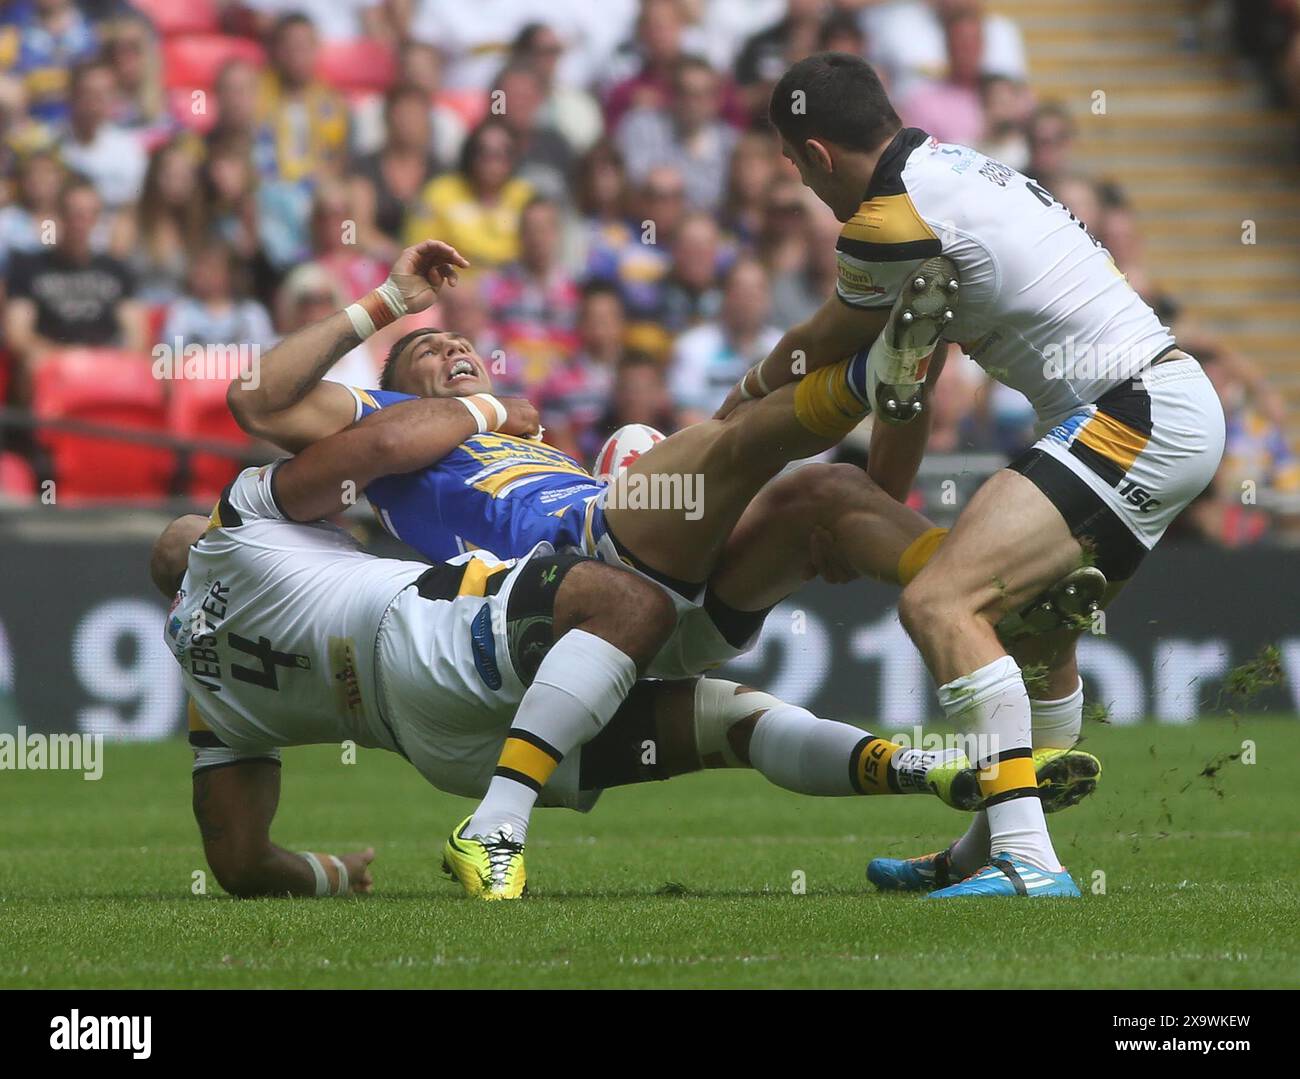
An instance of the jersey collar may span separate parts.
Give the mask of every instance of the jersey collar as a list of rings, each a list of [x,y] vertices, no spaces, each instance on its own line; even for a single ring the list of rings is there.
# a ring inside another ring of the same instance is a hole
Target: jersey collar
[[[863,200],[868,201],[881,196],[896,195],[906,192],[900,175],[912,151],[931,137],[928,133],[918,128],[904,127],[896,134],[882,154],[873,173]]]

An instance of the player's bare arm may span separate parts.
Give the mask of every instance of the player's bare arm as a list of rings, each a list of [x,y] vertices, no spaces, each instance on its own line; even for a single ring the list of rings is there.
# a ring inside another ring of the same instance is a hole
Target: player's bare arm
[[[315,896],[323,894],[369,893],[374,885],[369,868],[374,856],[373,848],[337,855],[320,853],[300,854],[275,845],[270,838],[270,827],[278,806],[280,787],[280,763],[267,760],[248,760],[196,772],[193,777],[193,811],[198,824],[208,864],[224,891],[241,898],[265,896]],[[320,890],[318,871],[325,876],[327,889]]]
[[[404,402],[374,414],[344,430],[314,443],[279,468],[274,480],[277,499],[286,515],[294,521],[313,521],[336,514],[355,502],[357,494],[379,477],[408,472],[434,464],[472,434],[489,429],[525,436],[537,431],[538,419],[536,409],[526,399],[498,399],[484,393],[464,398],[425,398]]]
[[[355,401],[346,387],[323,380],[330,368],[372,333],[404,315],[422,312],[433,304],[443,284],[455,285],[458,271],[470,263],[448,244],[429,239],[404,250],[393,265],[386,283],[348,308],[290,334],[262,358],[258,380],[232,382],[226,397],[233,416],[245,431],[293,453],[348,426],[355,417]]]
[[[768,355],[746,374],[731,392],[716,414],[716,418],[724,418],[744,400],[764,396],[814,370],[842,360],[871,345],[884,327],[889,310],[861,309],[850,306],[832,295],[805,321],[788,330]]]

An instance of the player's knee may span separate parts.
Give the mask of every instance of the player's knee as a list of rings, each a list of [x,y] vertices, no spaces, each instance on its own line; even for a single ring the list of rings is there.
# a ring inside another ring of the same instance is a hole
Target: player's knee
[[[676,612],[673,604],[662,588],[628,570],[589,560],[575,566],[566,578],[565,615],[557,628],[565,629],[579,627],[603,637],[642,665],[648,662],[667,640],[676,626]]]
[[[941,586],[928,580],[924,574],[905,587],[900,597],[898,610],[900,621],[912,639],[917,640],[930,638],[959,619],[962,613],[961,605],[945,594]]]
[[[855,480],[869,482],[863,472],[851,465],[815,463],[798,468],[774,481],[764,493],[773,513],[810,523],[814,521],[825,523],[828,516],[836,515],[849,499],[856,495]]]

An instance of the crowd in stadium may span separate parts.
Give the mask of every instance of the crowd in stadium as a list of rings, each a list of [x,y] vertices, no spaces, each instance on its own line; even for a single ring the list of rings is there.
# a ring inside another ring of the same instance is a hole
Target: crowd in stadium
[[[526,394],[538,402],[550,441],[587,462],[613,427],[637,420],[668,431],[711,413],[740,375],[833,289],[838,221],[801,186],[765,121],[768,91],[788,63],[822,48],[866,55],[881,71],[905,123],[978,148],[1037,179],[1073,210],[1211,371],[1229,407],[1231,428],[1224,481],[1192,517],[1195,528],[1225,543],[1255,542],[1271,521],[1239,504],[1240,476],[1279,489],[1300,488],[1300,468],[1285,441],[1283,406],[1245,357],[1197,330],[1148,277],[1134,211],[1113,178],[1088,176],[1074,163],[1075,122],[1068,106],[1034,97],[1018,26],[973,0],[432,0],[8,0],[0,10],[0,270],[4,283],[0,389],[13,415],[76,416],[69,402],[121,391],[139,370],[136,424],[153,407],[163,431],[213,440],[236,439],[219,394],[153,378],[154,345],[238,343],[268,349],[279,336],[331,313],[381,282],[400,247],[430,235],[456,245],[474,267],[426,318],[471,337],[503,394]],[[1020,395],[988,381],[974,363],[952,358],[935,394],[932,451],[1012,453],[1028,442],[1033,418]],[[60,468],[38,429],[7,423],[0,489],[19,497]],[[381,333],[341,360],[331,377],[374,386],[390,335]],[[177,494],[175,474],[159,467],[139,491],[88,478],[88,493]],[[199,497],[227,464],[184,488]]]

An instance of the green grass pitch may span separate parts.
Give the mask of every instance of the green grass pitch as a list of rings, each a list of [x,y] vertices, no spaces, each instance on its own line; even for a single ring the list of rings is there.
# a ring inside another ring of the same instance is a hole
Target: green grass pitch
[[[1052,817],[1058,850],[1086,893],[1082,901],[970,901],[955,904],[876,894],[863,877],[871,854],[911,855],[935,848],[963,829],[966,819],[926,797],[813,800],[778,791],[753,774],[718,773],[609,792],[589,816],[551,809],[536,815],[529,848],[531,898],[511,905],[467,902],[437,871],[438,849],[470,803],[432,791],[403,761],[375,751],[346,766],[332,748],[287,751],[277,841],[297,849],[377,848],[375,896],[343,901],[233,901],[211,884],[206,895],[191,894],[192,873],[204,867],[189,806],[189,751],[182,742],[107,746],[103,779],[88,783],[75,773],[0,772],[0,986],[55,987],[565,987],[846,986],[879,987],[1171,987],[1300,986],[1300,724],[1293,719],[1211,720],[1190,728],[1089,726],[1086,745],[1104,758],[1103,786],[1088,803]],[[1252,740],[1256,764],[1230,759]],[[807,894],[793,894],[802,873]]]

